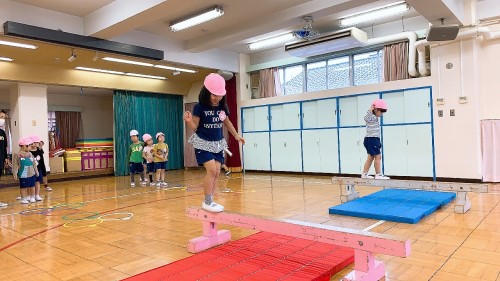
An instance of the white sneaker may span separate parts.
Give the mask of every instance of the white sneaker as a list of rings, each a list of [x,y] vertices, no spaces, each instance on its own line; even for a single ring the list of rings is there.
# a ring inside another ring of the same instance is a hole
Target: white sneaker
[[[21,195],[20,195],[16,197],[16,200],[22,200],[23,199]]]
[[[44,188],[46,189],[44,190],[48,191],[52,191],[52,188],[48,186]]]
[[[168,183],[167,182],[163,182],[161,183],[162,187],[168,187]]]
[[[6,207],[9,205],[6,203],[0,202],[0,207]]]
[[[42,201],[43,199],[41,196],[37,195],[35,197],[36,202],[37,201]]]
[[[29,198],[29,202],[31,203],[35,203],[36,201],[35,197],[33,196]]]
[[[391,178],[389,177],[388,177],[382,174],[377,174],[376,176],[375,174],[375,179],[379,179],[386,180]]]
[[[366,173],[362,173],[361,176],[362,179],[373,179],[374,177]]]
[[[161,187],[162,185],[162,183],[161,182],[157,182],[156,185],[157,187]]]
[[[22,198],[24,199],[20,200],[20,203],[23,204],[28,204],[31,202],[26,198]]]
[[[156,183],[155,182],[151,182],[150,181],[149,186],[154,186],[152,187],[156,186]]]
[[[130,186],[133,187],[135,187],[135,183],[133,182],[131,182]]]
[[[224,208],[223,206],[218,204],[214,202],[213,202],[209,205],[207,205],[204,201],[202,204],[202,209],[206,210],[207,211],[215,213],[222,212]]]
[[[141,186],[146,186],[147,185],[147,181],[142,181],[141,184]]]

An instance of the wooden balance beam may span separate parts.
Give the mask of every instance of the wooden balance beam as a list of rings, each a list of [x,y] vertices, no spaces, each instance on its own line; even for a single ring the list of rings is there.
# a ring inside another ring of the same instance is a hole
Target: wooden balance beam
[[[354,249],[354,270],[347,275],[343,280],[361,281],[378,280],[385,276],[385,266],[383,262],[376,260],[374,254],[376,253],[400,257],[407,257],[410,253],[410,240],[403,240],[393,236],[312,223],[285,219],[277,219],[229,212],[213,213],[194,207],[186,208],[187,217],[203,221],[203,236],[189,240],[188,252],[195,253],[229,242],[231,238],[229,230],[217,230],[216,224],[223,224],[278,234],[325,243],[346,247]]]
[[[341,192],[341,202],[345,203],[353,200],[359,198],[359,194],[356,190],[356,185],[367,186],[372,186],[388,188],[424,190],[431,191],[435,191],[456,192],[457,194],[456,201],[454,209],[456,213],[466,213],[471,207],[471,202],[467,192],[488,193],[488,185],[486,184],[463,183],[441,182],[412,181],[408,180],[393,180],[395,179],[384,180],[368,179],[344,177],[332,177],[332,184],[339,184]]]

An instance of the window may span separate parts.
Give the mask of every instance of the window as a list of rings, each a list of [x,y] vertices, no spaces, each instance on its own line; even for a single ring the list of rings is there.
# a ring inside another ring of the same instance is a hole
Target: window
[[[56,117],[55,112],[51,111],[49,112],[48,113],[48,130],[51,131],[55,131],[56,127]]]
[[[296,65],[298,66],[294,66],[286,67],[284,70],[284,94],[287,95],[302,93],[304,92],[304,76],[303,65]]]
[[[281,88],[284,95],[296,94],[306,92],[320,91],[328,89],[335,89],[353,86],[378,83],[383,81],[383,50],[377,50],[369,52],[334,58],[297,65],[279,68],[279,75],[281,83]]]
[[[358,54],[353,56],[354,76],[354,86],[378,83],[380,80],[380,76],[382,65],[380,51],[374,51],[368,53]]]
[[[346,57],[342,57],[328,60],[328,89],[334,89],[348,87],[350,86],[350,59],[347,55]]]
[[[306,79],[307,83],[307,92],[319,91],[327,89],[327,82],[326,84],[327,76],[327,70],[326,66],[327,62],[325,61],[318,62],[312,63],[307,64],[307,75]]]

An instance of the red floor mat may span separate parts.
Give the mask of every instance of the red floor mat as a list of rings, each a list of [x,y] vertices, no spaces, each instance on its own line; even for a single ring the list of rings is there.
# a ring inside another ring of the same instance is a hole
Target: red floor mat
[[[237,240],[161,267],[124,279],[128,281],[163,280],[187,281],[192,280],[208,280],[212,281],[219,280],[229,281],[234,280],[250,280],[254,281],[273,280],[291,281],[296,280],[328,280],[332,276],[354,261],[353,249],[270,233],[261,232],[242,239]]]

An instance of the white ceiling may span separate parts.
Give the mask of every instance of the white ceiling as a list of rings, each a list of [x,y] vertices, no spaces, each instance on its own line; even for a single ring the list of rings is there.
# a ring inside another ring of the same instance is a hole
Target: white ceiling
[[[52,95],[74,95],[95,96],[109,96],[113,94],[113,91],[108,89],[92,88],[85,88],[68,86],[54,85],[48,85],[47,94]],[[6,92],[10,86],[15,84],[17,82],[4,81],[0,81],[0,92]]]
[[[80,17],[82,17],[99,9],[109,4],[115,0],[81,0],[77,1],[73,0],[18,0],[13,0],[11,1],[46,9]]]

